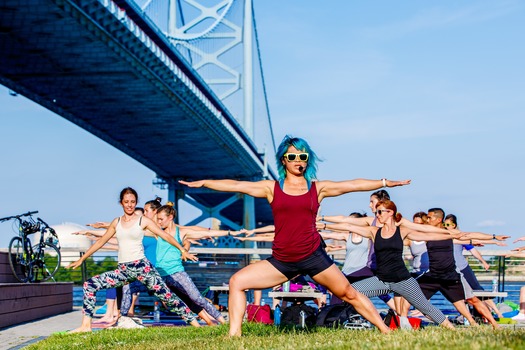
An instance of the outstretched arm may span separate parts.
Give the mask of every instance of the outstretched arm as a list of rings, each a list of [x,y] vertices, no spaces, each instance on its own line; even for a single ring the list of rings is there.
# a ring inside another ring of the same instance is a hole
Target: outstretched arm
[[[321,220],[322,221],[336,223],[348,223],[361,226],[370,226],[373,220],[373,217],[361,217],[359,218],[347,216],[338,215],[340,216],[329,216],[323,215],[319,217],[317,217],[317,221]]]
[[[99,229],[99,228],[103,229],[107,229],[109,227],[110,223],[108,222],[96,222],[94,223],[89,224],[85,225],[88,226]]]
[[[442,229],[434,227],[430,225],[419,225],[422,226],[429,226],[430,228],[434,228],[434,230],[420,231],[409,229],[405,227],[401,227],[401,232],[403,237],[415,241],[433,241],[453,239],[460,238],[466,234],[462,233],[451,233],[448,231],[442,232]]]
[[[275,235],[274,233],[265,233],[263,234],[259,234],[255,236],[247,237],[235,237],[235,239],[237,239],[241,241],[250,241],[269,242],[273,242]]]
[[[267,198],[270,202],[273,198],[273,189],[274,181],[269,180],[255,181],[257,182],[247,181],[240,181],[224,179],[225,180],[204,180],[188,182],[180,179],[179,183],[193,188],[198,188],[203,187],[218,191],[227,192],[237,192],[246,194],[258,198]]]
[[[335,233],[337,232],[322,232],[320,233],[323,239],[329,239],[342,240],[347,241],[349,236],[349,233],[347,232]]]
[[[460,233],[460,231],[458,230],[449,230],[442,228],[438,228],[434,226],[425,224],[418,224],[404,218],[402,218],[400,222],[400,226],[408,229],[412,231],[425,232],[437,232],[445,234],[456,233]]]
[[[509,238],[511,236],[503,235],[489,234],[478,232],[465,232],[466,234],[462,239],[466,240],[467,239],[489,240],[494,240],[503,241]]]
[[[375,190],[384,187],[393,187],[406,185],[410,184],[411,180],[407,180],[397,181],[384,179],[378,180],[357,179],[353,180],[349,180],[336,182],[332,181],[320,181],[315,185],[318,186],[319,198],[320,202],[324,198],[337,196],[351,192],[358,192]]]
[[[148,230],[154,234],[160,237],[166,241],[180,250],[182,259],[185,261],[189,259],[193,261],[198,261],[197,257],[190,253],[170,235],[163,230],[158,227],[152,220],[146,217],[142,217],[142,230]]]
[[[370,226],[359,226],[351,224],[345,223],[340,223],[338,224],[330,224],[326,225],[326,229],[340,231],[352,232],[362,236],[370,239],[374,239],[374,236],[378,228]]]
[[[516,243],[520,241],[525,241],[525,236],[521,237],[515,240],[514,243]]]
[[[74,262],[67,267],[74,269],[81,265],[85,260],[97,251],[109,241],[109,239],[113,237],[116,231],[117,219],[114,219],[106,231],[104,235],[93,244],[85,253],[81,258]]]
[[[264,233],[273,233],[275,230],[275,226],[273,225],[267,225],[267,226],[256,228],[257,229],[246,230],[245,234],[247,238],[248,237],[251,236],[255,234]]]
[[[179,229],[183,240],[184,239],[203,239],[211,237],[234,236],[238,236],[246,231],[243,229],[238,231],[228,230],[211,230],[213,229],[197,230],[189,229],[181,227]]]
[[[490,267],[490,266],[484,259],[481,254],[476,248],[473,248],[468,251],[483,265],[483,268],[488,271]]]

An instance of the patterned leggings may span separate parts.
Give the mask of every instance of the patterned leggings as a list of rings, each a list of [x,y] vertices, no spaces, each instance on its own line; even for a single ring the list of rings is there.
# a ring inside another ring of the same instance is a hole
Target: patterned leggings
[[[161,277],[170,288],[174,288],[182,291],[186,293],[190,299],[194,301],[197,305],[202,307],[209,314],[214,318],[218,320],[221,316],[221,314],[215,306],[214,306],[203,297],[188,274],[184,271]]]
[[[371,297],[394,292],[402,296],[412,305],[426,316],[438,324],[440,324],[446,320],[444,314],[429,302],[421,290],[416,280],[412,277],[406,280],[398,282],[384,282],[375,276],[353,283],[352,286],[367,297]]]
[[[119,263],[117,269],[113,271],[109,271],[95,276],[84,282],[83,289],[84,293],[83,306],[85,316],[93,317],[94,310],[96,302],[96,292],[100,290],[118,287],[130,282],[137,280],[144,284],[149,290],[154,292],[157,297],[166,304],[170,311],[179,315],[188,323],[192,322],[195,318],[193,314],[187,310],[186,305],[180,301],[180,299],[173,295],[149,260],[143,259],[131,262]]]

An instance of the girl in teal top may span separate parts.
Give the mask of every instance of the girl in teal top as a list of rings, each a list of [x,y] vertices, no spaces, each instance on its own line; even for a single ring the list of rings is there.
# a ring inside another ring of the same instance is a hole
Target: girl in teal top
[[[157,236],[157,246],[156,255],[157,261],[156,268],[168,287],[174,287],[184,292],[198,305],[202,307],[214,318],[221,323],[226,323],[225,319],[215,307],[203,297],[189,276],[184,270],[182,263],[182,258],[180,250],[176,249],[163,239]],[[235,236],[244,232],[244,230],[240,231],[220,230],[208,230],[204,228],[192,227],[193,228],[178,227],[173,221],[176,216],[176,210],[169,203],[160,207],[157,212],[157,223],[166,233],[174,238],[181,245],[186,242],[185,249],[189,248],[189,239],[200,239],[230,235]]]

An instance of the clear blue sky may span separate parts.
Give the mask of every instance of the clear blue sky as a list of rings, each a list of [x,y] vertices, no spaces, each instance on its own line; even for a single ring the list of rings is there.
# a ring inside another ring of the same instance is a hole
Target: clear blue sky
[[[414,212],[437,206],[457,215],[461,229],[511,235],[515,238],[525,235],[519,222],[523,215],[525,160],[525,44],[525,3],[518,1],[334,1],[327,3],[316,1],[255,1],[254,5],[274,131],[279,142],[286,133],[305,138],[324,161],[320,165],[319,178],[336,180],[366,178],[412,179],[412,185],[390,191],[401,213],[410,218]],[[166,198],[166,193],[152,185],[153,173],[135,161],[76,126],[20,96],[13,98],[3,86],[0,90],[0,143],[3,166],[0,175],[0,217],[35,209],[51,224],[66,222],[85,223],[113,218],[122,212],[117,202],[120,189],[128,185],[136,188],[144,201],[158,194]],[[352,211],[368,211],[368,193],[347,195],[322,202],[322,214],[346,214]],[[6,247],[12,232],[9,224],[0,224],[0,247]],[[192,209],[182,206],[181,219],[192,217]]]

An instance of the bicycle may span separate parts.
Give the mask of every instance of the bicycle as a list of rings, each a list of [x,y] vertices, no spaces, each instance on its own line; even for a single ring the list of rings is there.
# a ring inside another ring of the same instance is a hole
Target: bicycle
[[[15,219],[18,225],[18,236],[13,237],[9,243],[8,252],[8,258],[11,269],[17,280],[23,283],[42,282],[53,278],[60,266],[61,258],[60,249],[57,235],[54,229],[41,219],[34,220],[32,215],[38,213],[38,211],[30,211],[26,213],[8,217],[0,218],[0,222]],[[28,235],[40,232],[40,236],[37,244],[33,245]],[[27,219],[22,218],[27,217]]]

